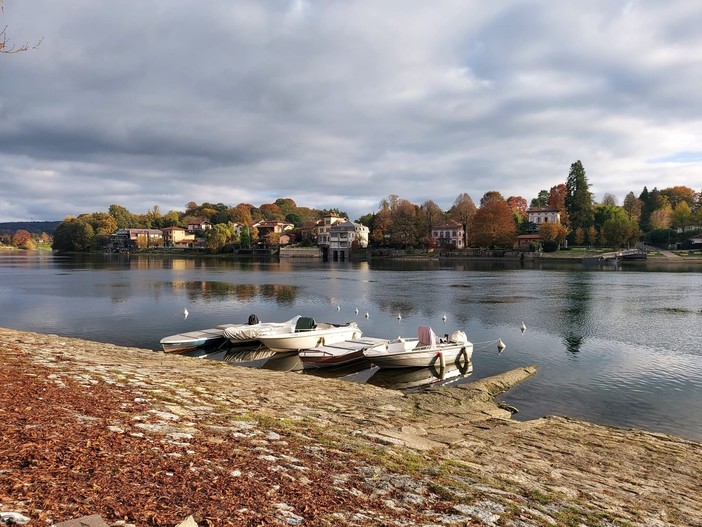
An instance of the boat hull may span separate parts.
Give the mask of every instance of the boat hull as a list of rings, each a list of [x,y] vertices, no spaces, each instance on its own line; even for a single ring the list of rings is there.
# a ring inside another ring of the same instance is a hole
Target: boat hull
[[[169,353],[181,353],[206,348],[215,348],[223,344],[226,340],[223,334],[223,328],[227,326],[225,325],[219,327],[182,333],[166,337],[160,340],[160,344],[164,352]]]
[[[379,346],[366,351],[365,356],[370,362],[381,368],[427,368],[431,367],[438,368],[459,365],[471,361],[474,346],[470,342],[454,344],[440,344],[435,347],[423,347],[419,346],[412,349],[392,349],[392,346],[388,347]]]
[[[387,340],[378,338],[366,337],[334,343],[300,351],[299,355],[305,367],[316,368],[327,368],[343,366],[367,360],[363,352],[370,348],[387,342]]]
[[[313,330],[266,336],[261,336],[259,339],[263,345],[272,350],[277,351],[298,351],[317,347],[323,345],[335,343],[362,337],[362,332],[355,323],[350,323],[349,325],[339,326],[335,326],[329,325],[323,329],[313,329]]]

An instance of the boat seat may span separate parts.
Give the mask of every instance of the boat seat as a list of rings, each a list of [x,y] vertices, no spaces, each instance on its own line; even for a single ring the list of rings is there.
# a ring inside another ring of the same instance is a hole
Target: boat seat
[[[314,318],[308,317],[300,317],[297,321],[295,327],[295,332],[306,331],[312,330],[316,328],[316,322]]]

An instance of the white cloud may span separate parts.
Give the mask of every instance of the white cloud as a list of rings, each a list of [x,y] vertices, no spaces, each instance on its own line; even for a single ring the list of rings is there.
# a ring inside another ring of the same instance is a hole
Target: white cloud
[[[25,0],[7,4],[0,23],[8,25],[9,37],[19,43],[45,38],[38,50],[0,58],[0,184],[7,195],[0,200],[0,221],[28,219],[62,219],[65,215],[104,210],[114,202],[140,213],[157,204],[163,210],[183,210],[187,201],[264,204],[278,197],[292,197],[301,206],[341,208],[355,217],[374,210],[381,198],[394,193],[418,204],[430,198],[446,209],[464,191],[476,201],[490,189],[531,199],[540,191],[565,181],[571,162],[581,159],[595,194],[614,193],[621,201],[627,192],[679,184],[702,189],[699,161],[688,153],[702,152],[702,110],[701,105],[702,9],[689,2],[531,2],[402,2],[282,0],[214,2],[196,6],[181,0],[147,0],[137,5],[99,4],[85,0]]]

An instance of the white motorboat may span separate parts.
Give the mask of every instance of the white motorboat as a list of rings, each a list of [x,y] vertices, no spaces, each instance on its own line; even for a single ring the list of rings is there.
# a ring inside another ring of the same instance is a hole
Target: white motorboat
[[[213,328],[191,331],[165,337],[159,341],[164,352],[169,353],[180,353],[207,348],[216,348],[226,341],[222,331],[231,324],[223,324]]]
[[[260,336],[258,340],[265,346],[274,351],[298,351],[358,338],[362,337],[362,331],[354,321],[342,325],[327,323],[317,323],[314,319],[307,317],[300,317],[297,322],[294,331],[264,336]]]
[[[419,326],[418,331],[418,338],[398,338],[385,344],[381,344],[370,348],[364,352],[364,356],[372,363],[381,368],[423,368],[427,367],[444,368],[450,365],[469,362],[472,358],[473,344],[469,342],[464,332],[456,331],[444,340],[439,339],[429,326]]]
[[[221,346],[229,339],[232,344],[241,345],[250,344],[258,340],[257,334],[265,332],[288,332],[293,330],[297,321],[301,317],[297,316],[287,322],[279,323],[260,323],[256,315],[250,315],[248,324],[237,324],[231,323],[218,325],[212,328],[191,331],[165,337],[160,340],[163,351],[167,353],[182,353],[202,349],[215,349]]]
[[[313,348],[300,351],[299,355],[305,367],[314,367],[318,368],[343,366],[357,362],[366,360],[363,352],[371,347],[386,343],[388,339],[383,339],[371,337],[362,337],[356,339],[348,340],[336,343],[322,345]]]

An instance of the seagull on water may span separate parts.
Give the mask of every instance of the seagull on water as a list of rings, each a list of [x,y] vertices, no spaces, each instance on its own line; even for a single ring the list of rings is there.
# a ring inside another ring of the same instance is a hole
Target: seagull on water
[[[184,319],[187,319],[189,315],[189,310],[188,312],[187,308],[184,308],[183,313]]]
[[[340,311],[341,309],[341,307],[339,306],[337,306],[337,311]]]
[[[524,322],[522,321],[520,328],[520,329],[522,333],[526,330],[526,326]]]
[[[357,316],[359,312],[358,308],[355,308],[355,313]]]
[[[442,321],[445,322],[446,322],[447,318],[446,314],[445,313],[442,317]]]
[[[369,318],[369,314],[367,311],[365,314],[365,318],[367,319]]]
[[[397,319],[399,322],[402,318],[401,314],[398,313],[397,318]]]

